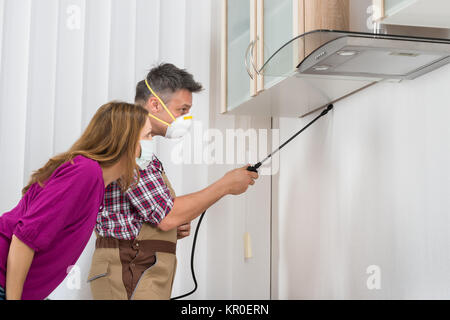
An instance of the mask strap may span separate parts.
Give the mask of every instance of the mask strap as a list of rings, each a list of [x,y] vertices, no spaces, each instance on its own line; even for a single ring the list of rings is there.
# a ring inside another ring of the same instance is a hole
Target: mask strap
[[[176,119],[160,98],[153,90],[150,86],[146,78],[145,81],[145,82],[147,86],[150,91],[158,100],[171,117],[175,122]],[[154,116],[149,114],[149,116],[151,116],[155,119],[160,121],[161,122],[170,126],[170,124],[159,119]]]
[[[156,120],[168,126],[170,126],[172,125],[160,119],[149,113],[148,116],[151,117]]]

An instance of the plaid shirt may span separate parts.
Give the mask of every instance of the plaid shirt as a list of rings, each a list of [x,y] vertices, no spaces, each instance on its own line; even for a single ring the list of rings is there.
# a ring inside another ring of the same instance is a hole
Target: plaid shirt
[[[140,178],[139,183],[132,189],[128,189],[124,194],[121,190],[119,185],[115,182],[107,186],[105,192],[104,207],[97,217],[96,230],[100,236],[126,240],[134,240],[137,236],[144,222],[147,222],[153,225],[158,225],[163,219],[172,209],[174,200],[171,195],[169,190],[163,179],[162,174],[164,170],[161,163],[157,157],[153,155],[153,159],[145,170],[140,170]]]

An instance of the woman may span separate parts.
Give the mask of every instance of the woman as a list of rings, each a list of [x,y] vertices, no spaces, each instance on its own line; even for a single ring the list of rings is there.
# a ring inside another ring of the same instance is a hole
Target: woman
[[[17,206],[11,211],[0,216],[0,300],[2,293],[9,299],[44,299],[64,280],[71,266],[75,264],[86,245],[93,231],[99,210],[103,205],[105,187],[112,182],[118,180],[124,191],[140,178],[136,175],[137,170],[136,159],[140,154],[140,139],[150,139],[151,126],[147,112],[144,108],[127,103],[113,102],[103,106],[97,111],[81,138],[66,152],[52,158],[40,169],[33,174],[29,183],[22,191],[23,197]]]

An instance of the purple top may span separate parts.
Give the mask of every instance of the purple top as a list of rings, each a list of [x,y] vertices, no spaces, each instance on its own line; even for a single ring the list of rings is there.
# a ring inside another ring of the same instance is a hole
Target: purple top
[[[102,170],[99,164],[95,161],[79,155],[73,159],[74,165],[67,161],[55,170],[42,189],[38,183],[33,184],[15,208],[11,211],[0,216],[0,286],[5,288],[7,259],[11,240],[13,234],[36,252],[24,284],[22,299],[31,300],[39,300],[44,299],[62,282],[69,272],[68,268],[75,264],[88,242],[95,226],[97,215],[102,207],[105,189]]]

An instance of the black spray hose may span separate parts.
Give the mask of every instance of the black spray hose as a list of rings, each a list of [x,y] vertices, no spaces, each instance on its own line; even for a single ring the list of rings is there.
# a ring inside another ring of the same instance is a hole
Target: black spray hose
[[[196,243],[199,229],[202,221],[206,212],[206,211],[201,214],[201,215],[197,225],[196,228],[194,236],[191,254],[191,271],[194,283],[194,289],[191,291],[185,294],[172,298],[170,299],[172,300],[176,300],[187,297],[188,296],[192,294],[197,290],[198,286],[195,274],[194,261]]]
[[[320,115],[313,120],[306,126],[284,143],[277,149],[266,157],[265,159],[258,163],[253,166],[249,166],[247,169],[248,171],[257,172],[257,169],[274,154],[280,150],[315,122],[320,118],[325,115],[331,110],[333,109],[333,105],[331,103]],[[199,229],[202,221],[206,212],[205,210],[201,215],[195,231],[192,248],[191,255],[191,271],[194,283],[194,289],[187,293],[170,299],[172,300],[176,300],[187,297],[192,294],[197,290],[198,286],[195,274],[194,261],[196,243]]]

